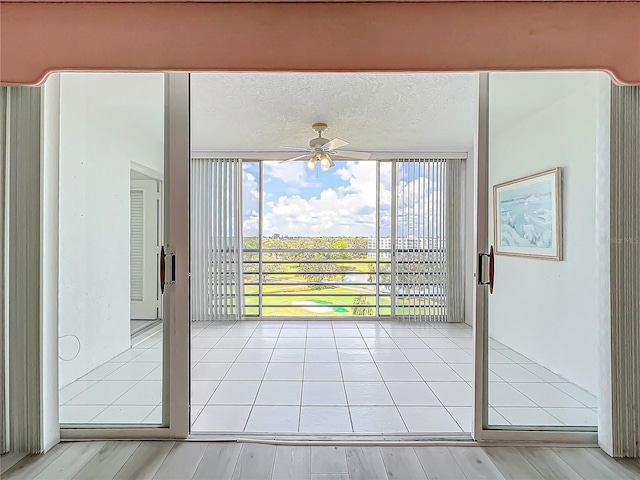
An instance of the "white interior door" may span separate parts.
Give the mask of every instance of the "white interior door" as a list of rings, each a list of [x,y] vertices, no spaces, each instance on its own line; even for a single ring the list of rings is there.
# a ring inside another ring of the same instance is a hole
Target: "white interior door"
[[[155,180],[132,180],[130,192],[131,225],[130,236],[130,248],[131,318],[147,320],[161,318],[161,307],[158,277],[160,246],[160,217],[161,202],[160,191],[160,183]]]

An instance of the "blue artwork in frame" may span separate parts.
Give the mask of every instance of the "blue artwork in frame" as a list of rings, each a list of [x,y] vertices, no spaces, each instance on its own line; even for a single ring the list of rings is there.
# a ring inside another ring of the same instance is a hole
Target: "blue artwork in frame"
[[[562,260],[562,215],[561,168],[556,168],[499,184],[493,187],[494,213],[494,236],[497,254],[504,255],[525,256],[558,260]]]

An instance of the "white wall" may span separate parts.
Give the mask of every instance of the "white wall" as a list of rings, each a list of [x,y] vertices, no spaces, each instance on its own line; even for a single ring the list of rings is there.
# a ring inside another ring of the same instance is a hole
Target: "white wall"
[[[59,244],[58,240],[59,222],[59,189],[60,93],[60,73],[49,76],[43,87],[42,138],[40,210],[41,226],[41,293],[43,381],[42,389],[43,395],[43,427],[44,451],[49,450],[60,441],[59,415],[58,362],[59,355],[58,322],[58,260]]]
[[[563,171],[563,261],[497,256],[495,265],[496,277],[494,294],[489,298],[489,335],[561,376],[594,394],[598,393],[598,324],[596,298],[596,166],[599,159],[596,144],[597,133],[607,121],[600,121],[598,103],[601,74],[597,73],[525,73],[491,75],[490,115],[489,176],[491,185],[559,166]]]
[[[69,73],[60,75],[60,163],[59,312],[60,356],[60,385],[65,386],[130,347],[129,210],[130,167],[132,162],[162,171],[164,156],[163,136],[164,132],[164,97],[163,74],[85,74]],[[73,335],[79,340],[79,353]]]

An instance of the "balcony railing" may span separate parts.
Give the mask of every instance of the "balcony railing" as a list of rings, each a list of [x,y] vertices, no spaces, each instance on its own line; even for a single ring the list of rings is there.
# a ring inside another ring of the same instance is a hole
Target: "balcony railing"
[[[382,316],[443,315],[446,301],[446,267],[444,249],[409,248],[392,251],[388,249],[257,249],[244,248],[242,261],[245,316]]]

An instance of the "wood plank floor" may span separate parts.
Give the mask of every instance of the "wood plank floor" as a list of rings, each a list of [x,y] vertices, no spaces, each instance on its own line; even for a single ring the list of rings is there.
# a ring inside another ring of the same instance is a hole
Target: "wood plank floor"
[[[86,478],[95,479],[169,479],[176,480],[199,479],[224,480],[233,479],[316,480],[429,479],[471,480],[482,479],[573,479],[596,480],[640,479],[640,461],[636,459],[612,459],[597,448],[578,448],[449,446],[399,447],[279,446],[249,443],[138,441],[63,442],[44,455],[28,455],[2,472],[2,479],[32,479],[61,480]],[[15,461],[16,454],[7,454],[0,457],[0,462],[7,465]]]

